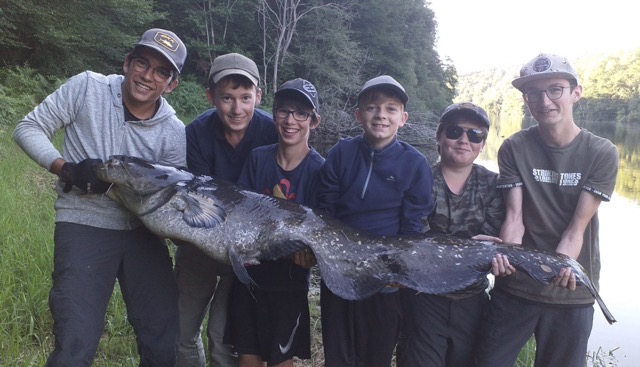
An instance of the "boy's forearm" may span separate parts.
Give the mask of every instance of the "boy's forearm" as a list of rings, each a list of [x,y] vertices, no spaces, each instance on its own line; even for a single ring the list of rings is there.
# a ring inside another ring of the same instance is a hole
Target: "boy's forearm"
[[[569,224],[562,234],[560,241],[556,249],[557,252],[565,254],[577,260],[582,248],[584,237],[584,231],[599,207],[601,199],[590,193],[583,191],[580,195],[574,214]]]
[[[500,238],[507,243],[517,243],[521,245],[525,230],[522,213],[523,196],[522,187],[516,187],[504,192],[505,212],[505,218],[500,230]]]

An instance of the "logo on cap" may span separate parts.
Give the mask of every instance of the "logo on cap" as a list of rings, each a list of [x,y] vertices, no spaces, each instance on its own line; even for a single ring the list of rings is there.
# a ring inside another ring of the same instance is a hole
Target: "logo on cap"
[[[532,66],[533,71],[538,72],[543,72],[547,70],[551,67],[551,60],[547,57],[539,57],[539,58],[535,60]]]
[[[157,32],[155,36],[154,37],[154,41],[164,48],[169,50],[170,51],[175,52],[178,50],[179,46],[179,42],[171,36],[168,34],[161,32]]]
[[[314,98],[316,98],[317,90],[316,92],[315,86],[308,81],[307,80],[303,80],[303,89]]]

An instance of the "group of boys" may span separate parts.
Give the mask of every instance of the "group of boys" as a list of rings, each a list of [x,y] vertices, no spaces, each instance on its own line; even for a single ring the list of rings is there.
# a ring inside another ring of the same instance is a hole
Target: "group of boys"
[[[14,139],[34,161],[58,176],[53,281],[50,298],[55,346],[47,366],[91,366],[102,331],[106,307],[117,278],[137,337],[141,366],[205,366],[205,352],[200,335],[204,318],[209,314],[208,339],[212,366],[292,366],[294,358],[310,359],[309,310],[307,295],[313,256],[304,250],[288,258],[249,267],[254,284],[247,286],[235,280],[232,270],[187,244],[177,247],[174,269],[166,246],[127,211],[102,195],[109,187],[95,177],[92,167],[114,154],[133,155],[171,165],[186,166],[193,173],[220,177],[250,189],[324,210],[359,230],[381,236],[424,233],[424,220],[432,210],[432,171],[424,155],[396,136],[408,118],[406,108],[409,97],[401,84],[387,74],[366,81],[359,93],[354,117],[364,130],[360,136],[340,140],[327,153],[326,160],[309,145],[310,132],[320,124],[319,96],[313,83],[301,78],[284,82],[274,95],[272,115],[258,108],[262,95],[256,63],[237,52],[216,57],[210,69],[206,96],[213,106],[185,127],[162,96],[177,87],[187,48],[173,32],[150,28],[124,59],[124,76],[85,72],[71,78],[23,119],[14,130]],[[509,137],[499,152],[500,188],[504,190],[506,218],[499,236],[505,241],[561,252],[579,260],[596,283],[598,275],[597,206],[610,198],[615,182],[617,155],[613,144],[577,127],[573,120],[572,106],[582,95],[576,72],[564,58],[542,54],[524,66],[515,82],[538,125]],[[593,315],[593,299],[576,287],[574,275],[567,269],[552,287],[532,284],[521,274],[499,278],[477,362],[479,366],[512,366],[520,348],[534,331],[538,345],[537,366],[582,366]],[[363,301],[345,301],[322,284],[320,301],[325,366],[389,366],[401,331],[402,307],[398,288],[390,287]],[[58,129],[66,129],[61,155],[49,140]],[[493,267],[509,267],[508,261]]]

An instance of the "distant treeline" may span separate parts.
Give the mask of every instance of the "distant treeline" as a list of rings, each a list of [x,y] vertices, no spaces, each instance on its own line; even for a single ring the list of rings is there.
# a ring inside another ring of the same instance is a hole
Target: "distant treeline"
[[[600,55],[580,58],[576,60],[571,60],[577,70],[583,90],[583,96],[575,109],[577,119],[587,121],[615,122],[621,124],[633,124],[640,125],[640,50],[620,52],[610,55]],[[455,87],[458,93],[456,100],[469,100],[487,108],[495,116],[510,118],[515,116],[504,116],[504,111],[516,112],[522,115],[528,112],[523,108],[522,95],[510,83],[517,76],[521,65],[506,70],[502,69],[493,69],[462,75],[458,77],[459,84]]]

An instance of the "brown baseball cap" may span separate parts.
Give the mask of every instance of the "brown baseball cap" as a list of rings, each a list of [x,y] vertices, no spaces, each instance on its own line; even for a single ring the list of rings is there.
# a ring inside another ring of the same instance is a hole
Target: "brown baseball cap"
[[[239,74],[245,76],[251,80],[257,87],[259,84],[260,75],[256,63],[247,57],[237,53],[230,53],[228,54],[222,55],[215,58],[210,69],[209,75],[209,79],[213,79],[213,82],[216,83],[224,77],[233,74]]]
[[[170,31],[158,28],[153,28],[144,32],[139,41],[139,42],[134,45],[136,47],[141,46],[151,48],[161,53],[172,65],[177,72],[180,73],[184,65],[186,59],[187,53],[186,47],[176,34]]]

